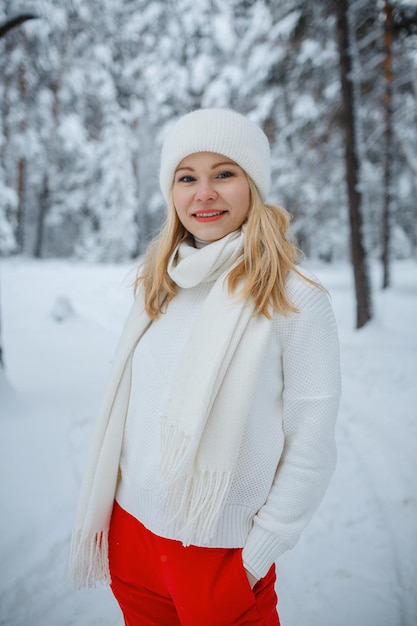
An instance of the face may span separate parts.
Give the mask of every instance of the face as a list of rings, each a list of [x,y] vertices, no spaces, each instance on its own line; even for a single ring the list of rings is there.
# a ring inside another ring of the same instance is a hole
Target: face
[[[245,173],[236,163],[221,155],[209,152],[202,152],[187,156],[178,166],[175,173],[172,191],[174,204],[179,219],[185,229],[197,238],[204,241],[213,242],[240,228],[247,217],[250,205],[250,191],[247,177]]]

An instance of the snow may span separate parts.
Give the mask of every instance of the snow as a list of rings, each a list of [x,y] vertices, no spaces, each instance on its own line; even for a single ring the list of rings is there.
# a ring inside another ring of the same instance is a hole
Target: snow
[[[273,35],[278,38],[281,37],[289,38],[293,33],[299,22],[302,15],[302,12],[298,10],[294,10],[285,17],[280,19],[273,29]]]
[[[233,29],[232,22],[229,17],[229,20],[224,19],[224,15],[213,15],[213,26],[212,30],[217,46],[226,53],[231,53],[236,45],[236,34]]]
[[[134,265],[90,265],[66,261],[3,260],[0,277],[7,380],[0,378],[0,411],[2,531],[0,541],[0,624],[6,626],[71,626],[121,626],[120,612],[107,586],[76,592],[65,581],[69,542],[83,464],[93,422],[120,329],[131,301]],[[337,430],[339,457],[337,469],[325,499],[297,546],[281,558],[277,567],[280,618],[283,626],[414,626],[417,622],[417,507],[416,496],[417,454],[417,270],[413,261],[397,261],[393,268],[393,287],[383,293],[375,288],[380,280],[379,266],[372,267],[376,320],[360,331],[354,330],[354,308],[351,269],[347,264],[311,266],[330,290],[340,330],[344,390]]]
[[[320,113],[317,107],[313,98],[310,94],[300,94],[295,101],[293,109],[293,114],[294,118],[308,119],[312,120],[317,119]]]

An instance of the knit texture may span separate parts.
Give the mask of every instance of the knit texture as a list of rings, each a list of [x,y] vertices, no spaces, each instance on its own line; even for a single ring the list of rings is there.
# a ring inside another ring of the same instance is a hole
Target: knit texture
[[[228,109],[199,109],[188,114],[179,119],[169,131],[162,147],[160,173],[160,188],[167,202],[168,201],[175,171],[180,162],[187,156],[199,152],[214,152],[225,156],[237,163],[251,178],[257,187],[264,202],[270,190],[271,179],[270,166],[270,149],[268,140],[261,128],[239,113]]]
[[[161,453],[159,457],[159,492],[167,519],[176,519],[181,525],[184,544],[189,544],[211,539],[230,486],[244,426],[264,348],[268,339],[271,322],[264,317],[254,315],[254,304],[250,299],[230,298],[227,287],[227,273],[243,250],[243,233],[239,230],[200,250],[183,241],[174,253],[169,265],[171,277],[183,284],[191,285],[215,279],[184,346],[164,405],[159,413]],[[131,390],[131,366],[133,352],[151,323],[144,309],[144,294],[141,288],[121,336],[98,420],[82,487],[71,551],[70,577],[78,584],[93,584],[96,579],[108,581],[109,573],[106,563],[108,530],[118,474],[120,452]]]
[[[256,381],[254,395],[245,424],[231,485],[212,539],[197,544],[212,547],[243,547],[244,566],[257,578],[264,576],[273,562],[284,552],[294,545],[322,499],[335,466],[334,424],[338,407],[340,388],[338,341],[334,317],[327,295],[292,273],[287,282],[288,295],[300,311],[286,317],[274,315],[271,334]],[[182,350],[212,285],[208,282],[181,290],[170,304],[166,314],[150,327],[135,351],[132,368],[133,384],[120,465],[121,475],[116,497],[119,503],[154,533],[168,538],[185,541],[181,525],[167,518],[157,488],[161,453],[158,416],[175,373]],[[237,396],[241,391],[238,380],[234,392]],[[226,412],[222,418],[227,422],[228,416]]]

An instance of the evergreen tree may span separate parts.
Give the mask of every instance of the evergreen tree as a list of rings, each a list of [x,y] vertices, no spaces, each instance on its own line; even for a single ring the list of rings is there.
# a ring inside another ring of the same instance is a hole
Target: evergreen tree
[[[198,106],[234,107],[261,125],[271,141],[273,182],[270,199],[287,207],[294,216],[293,227],[302,248],[309,257],[330,261],[350,256],[349,196],[344,184],[344,118],[340,105],[339,61],[334,4],[334,0],[303,1],[189,0],[92,0],[45,0],[35,4],[37,19],[26,20],[0,38],[0,242],[2,255],[19,252],[40,257],[77,255],[90,258],[115,260],[142,254],[164,216],[164,206],[158,187],[159,150],[165,131],[176,117]],[[363,248],[380,257],[388,237],[392,256],[417,254],[417,150],[416,61],[413,11],[401,0],[391,0],[393,16],[390,181],[384,184],[385,129],[382,4],[367,0],[357,0],[352,8],[353,62],[355,101],[355,147],[361,204]],[[28,13],[25,0],[5,0],[0,8],[0,26]],[[383,206],[390,193],[386,235],[382,236]]]

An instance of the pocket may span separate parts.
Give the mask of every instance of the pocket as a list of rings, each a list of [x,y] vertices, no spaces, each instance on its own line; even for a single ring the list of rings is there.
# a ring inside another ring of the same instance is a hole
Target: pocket
[[[230,621],[224,623],[233,624],[263,624],[264,622],[257,605],[257,599],[249,581],[243,562],[242,555],[243,548],[232,549],[232,554],[229,585],[230,594],[230,608],[231,610]]]
[[[236,550],[236,558],[237,562],[236,566],[237,574],[239,574],[240,582],[238,586],[242,588],[251,598],[255,603],[255,595],[248,578],[243,562],[242,554],[243,550],[241,547]]]
[[[186,614],[181,617],[182,624],[204,626],[228,626],[240,624],[261,624],[255,596],[252,590],[243,565],[241,548],[201,548],[190,546],[187,550],[191,550],[198,555],[192,565],[188,562],[187,570],[193,572],[192,579],[187,576],[187,585],[181,584],[181,598],[177,591],[173,596],[175,605],[187,606]],[[175,577],[176,585],[179,577]],[[189,596],[192,588],[191,601]]]

